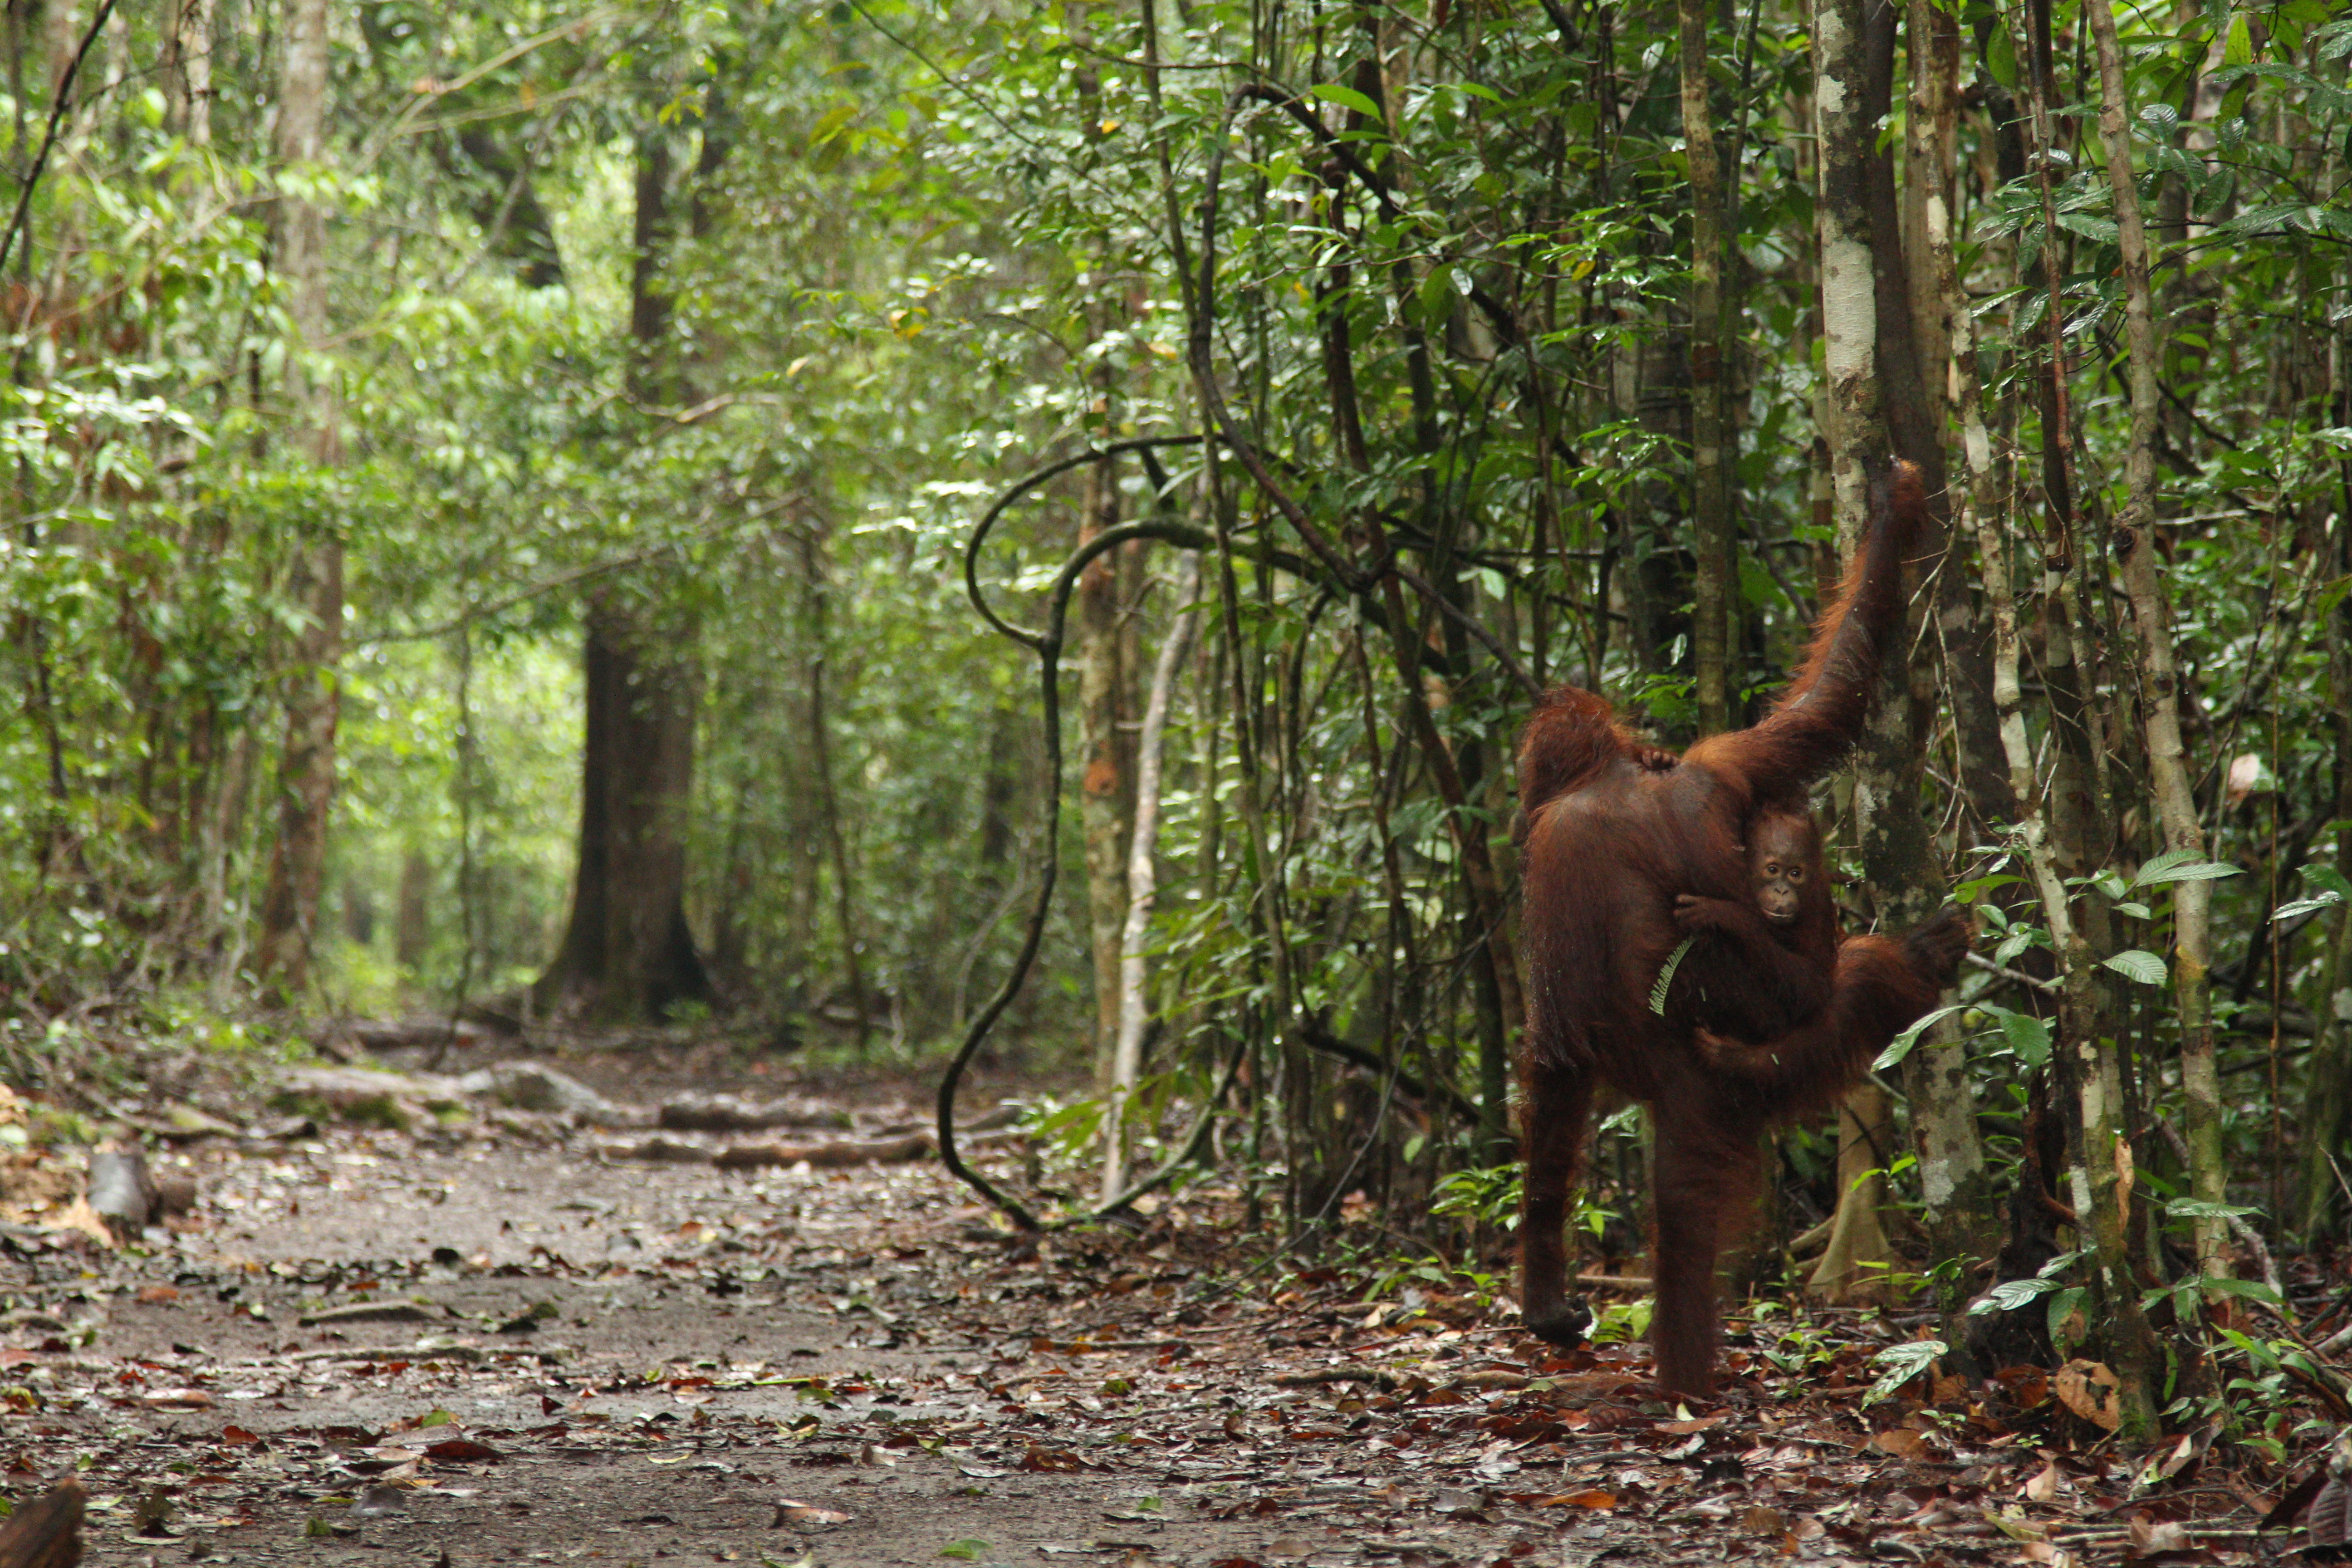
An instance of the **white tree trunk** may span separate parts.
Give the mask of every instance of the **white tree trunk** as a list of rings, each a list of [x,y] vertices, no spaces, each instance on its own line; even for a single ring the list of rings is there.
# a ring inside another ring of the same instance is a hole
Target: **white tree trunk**
[[[1136,803],[1127,877],[1129,900],[1120,949],[1118,1032],[1112,1055],[1106,1111],[1101,1197],[1106,1204],[1118,1196],[1126,1182],[1127,1147],[1126,1110],[1140,1072],[1143,1037],[1148,1018],[1145,992],[1148,973],[1145,950],[1156,895],[1155,850],[1159,826],[1167,721],[1174,688],[1192,642],[1200,574],[1197,552],[1180,556],[1173,591],[1179,609],[1156,663],[1139,742]]]

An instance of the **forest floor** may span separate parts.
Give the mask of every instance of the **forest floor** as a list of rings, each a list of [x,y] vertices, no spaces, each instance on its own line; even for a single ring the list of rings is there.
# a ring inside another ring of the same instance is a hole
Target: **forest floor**
[[[1508,1310],[1413,1289],[1367,1302],[1360,1279],[1244,1272],[1234,1211],[1213,1193],[1162,1205],[1140,1226],[1013,1244],[934,1162],[748,1169],[619,1158],[646,1143],[560,1112],[503,1110],[399,1128],[255,1112],[242,1131],[183,1143],[157,1170],[195,1178],[197,1207],[119,1252],[65,1231],[0,1227],[0,1489],[20,1506],[73,1471],[89,1491],[89,1563],[418,1563],[662,1560],[801,1565],[1114,1563],[1194,1568],[1513,1563],[2252,1562],[2259,1493],[2232,1478],[2134,1501],[2142,1457],[2061,1436],[2050,1400],[2011,1388],[2026,1412],[1946,1387],[1941,1405],[1900,1397],[1863,1407],[1868,1357],[1893,1331],[1778,1339],[1779,1362],[1735,1346],[1725,1400],[1693,1409],[1658,1403],[1637,1349],[1554,1354],[1512,1329]],[[921,1121],[921,1085],[734,1068],[709,1056],[566,1058],[558,1065],[624,1103],[652,1104],[681,1083],[793,1096],[812,1120],[870,1133]]]

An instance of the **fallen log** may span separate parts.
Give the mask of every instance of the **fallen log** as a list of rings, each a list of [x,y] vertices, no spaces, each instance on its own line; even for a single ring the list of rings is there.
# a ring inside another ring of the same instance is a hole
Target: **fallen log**
[[[610,1160],[689,1163],[707,1163],[711,1162],[714,1152],[707,1147],[661,1136],[654,1136],[639,1140],[606,1143],[600,1152]]]
[[[813,1142],[771,1142],[739,1145],[716,1152],[712,1163],[720,1169],[741,1169],[794,1165],[804,1162],[814,1167],[840,1167],[868,1163],[895,1163],[927,1157],[934,1152],[933,1137],[928,1133],[913,1133],[895,1138],[831,1140]]]
[[[659,1110],[656,1124],[665,1130],[713,1132],[764,1131],[784,1127],[847,1129],[846,1113],[788,1100],[752,1102],[726,1096],[698,1096],[666,1102]]]

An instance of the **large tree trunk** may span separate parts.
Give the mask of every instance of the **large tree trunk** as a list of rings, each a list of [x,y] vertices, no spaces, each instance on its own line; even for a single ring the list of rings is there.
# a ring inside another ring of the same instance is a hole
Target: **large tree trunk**
[[[1865,471],[1893,452],[1888,404],[1901,400],[1901,365],[1886,363],[1887,317],[1882,296],[1882,251],[1892,251],[1900,268],[1898,244],[1874,198],[1885,159],[1877,147],[1875,127],[1885,111],[1890,83],[1877,67],[1864,0],[1822,0],[1816,12],[1818,189],[1827,445],[1841,555],[1849,558],[1859,543],[1865,510]],[[1854,823],[1871,884],[1883,904],[1899,909],[1922,868],[1906,827],[1918,826],[1918,812],[1896,804],[1916,795],[1906,742],[1912,709],[1906,683],[1875,717],[1857,751],[1853,797]],[[1885,1199],[1883,1183],[1848,1181],[1843,1156],[1832,1253],[1822,1263],[1841,1289],[1870,1265],[1888,1262],[1884,1229],[1874,1211]],[[1874,1089],[1864,1088],[1844,1107],[1840,1126],[1874,1127],[1884,1115]]]
[[[586,720],[580,839],[570,924],[556,958],[532,988],[536,1009],[613,1023],[660,1019],[681,1003],[715,1004],[718,998],[684,914],[685,829],[690,797],[700,678],[688,629],[655,626],[654,617],[612,593],[591,604],[585,624]],[[638,139],[631,298],[632,389],[643,403],[683,394],[671,332],[672,302],[660,276],[673,234],[670,203],[671,150],[667,132],[656,128]],[[703,173],[715,162],[707,132]]]
[[[287,725],[278,776],[279,821],[261,914],[257,971],[273,994],[289,999],[308,984],[335,780],[343,602],[343,548],[329,520],[315,520],[313,528],[293,544],[285,593],[306,618],[294,640],[282,691]],[[317,163],[321,159],[328,80],[328,0],[288,0],[287,37],[277,130],[277,155],[281,167]],[[316,353],[329,334],[324,211],[308,200],[286,192],[279,196],[273,260],[288,285],[289,312],[300,349]],[[287,391],[299,424],[290,441],[304,457],[321,466],[336,466],[341,456],[333,388],[318,376],[299,352],[288,356]]]
[[[654,647],[634,618],[600,605],[589,615],[585,655],[587,730],[583,752],[579,860],[569,926],[556,959],[533,987],[535,1011],[614,1022],[658,1019],[679,1003],[713,1003],[717,996],[695,945],[683,909],[686,864],[683,816],[693,769],[697,679],[691,668]]]

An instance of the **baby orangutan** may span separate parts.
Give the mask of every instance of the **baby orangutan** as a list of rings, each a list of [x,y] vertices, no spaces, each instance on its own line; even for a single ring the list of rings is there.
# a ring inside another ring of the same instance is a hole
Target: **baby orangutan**
[[[1727,899],[1690,893],[1676,896],[1673,916],[1676,928],[1695,940],[1676,967],[1665,999],[1668,1016],[1717,1038],[1711,1058],[1727,1042],[1763,1045],[1815,1018],[1828,1004],[1834,985],[1838,938],[1818,828],[1810,813],[1796,806],[1761,807],[1748,824],[1747,837],[1748,899]]]

